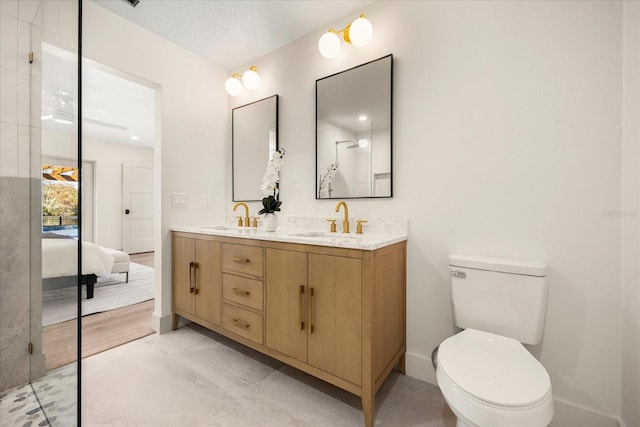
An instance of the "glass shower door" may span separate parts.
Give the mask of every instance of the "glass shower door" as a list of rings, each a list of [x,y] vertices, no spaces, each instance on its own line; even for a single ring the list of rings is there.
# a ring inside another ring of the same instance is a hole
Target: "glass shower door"
[[[79,251],[82,239],[81,220],[82,187],[81,146],[78,120],[80,108],[79,42],[78,37],[81,18],[81,3],[77,0],[47,0],[40,2],[31,27],[31,50],[33,54],[31,91],[32,145],[32,176],[38,178],[32,187],[32,200],[37,200],[37,209],[32,209],[32,245],[37,246],[41,256],[34,259],[31,270],[39,272],[38,280],[32,280],[31,295],[31,338],[34,350],[31,356],[31,383],[33,391],[50,426],[75,426],[80,424],[80,367],[79,348],[80,339],[81,255]]]

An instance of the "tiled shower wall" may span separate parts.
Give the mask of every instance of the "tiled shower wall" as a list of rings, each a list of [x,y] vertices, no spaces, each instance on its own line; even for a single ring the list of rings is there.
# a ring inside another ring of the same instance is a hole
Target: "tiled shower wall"
[[[36,378],[44,374],[44,359],[41,346],[41,297],[40,200],[40,73],[39,50],[42,25],[34,25],[38,20],[42,22],[41,2],[22,0],[12,1],[0,0],[0,92],[1,96],[0,111],[0,391],[28,383],[31,377]],[[34,346],[33,356],[29,357],[27,345],[31,342]],[[29,51],[34,51],[35,59],[33,64],[29,63]]]

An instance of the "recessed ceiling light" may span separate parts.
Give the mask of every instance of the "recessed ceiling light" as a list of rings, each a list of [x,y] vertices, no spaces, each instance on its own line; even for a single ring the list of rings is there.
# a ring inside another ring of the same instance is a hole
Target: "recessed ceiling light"
[[[131,136],[130,138],[132,139],[130,140],[137,141],[139,140],[139,137],[135,136]]]
[[[360,121],[365,121],[367,120],[367,116],[365,115],[360,115],[359,118]]]

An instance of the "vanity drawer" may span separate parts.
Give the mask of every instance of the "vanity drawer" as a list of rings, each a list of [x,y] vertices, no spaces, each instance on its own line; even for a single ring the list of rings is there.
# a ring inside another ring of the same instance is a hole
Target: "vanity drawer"
[[[224,271],[232,271],[252,275],[258,277],[262,277],[263,273],[263,248],[243,245],[224,243],[222,251],[223,254],[222,267]]]
[[[223,306],[223,328],[260,344],[263,343],[263,316],[254,312],[224,303]]]
[[[236,276],[231,274],[223,273],[223,299],[250,307],[254,309],[262,311],[263,307],[263,283],[262,281]]]

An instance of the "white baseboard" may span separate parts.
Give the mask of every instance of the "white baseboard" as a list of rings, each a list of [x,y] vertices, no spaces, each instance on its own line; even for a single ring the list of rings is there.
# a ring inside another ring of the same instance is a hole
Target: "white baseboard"
[[[437,382],[434,369],[432,365],[431,358],[415,353],[407,352],[405,356],[405,367],[407,375],[435,385]]]
[[[151,327],[159,334],[163,334],[172,331],[172,313],[164,316],[159,316],[155,311],[152,315],[152,322]]]
[[[571,427],[575,426],[586,427],[625,427],[616,417],[573,403],[569,402],[562,399],[554,398],[554,417],[549,427]]]

